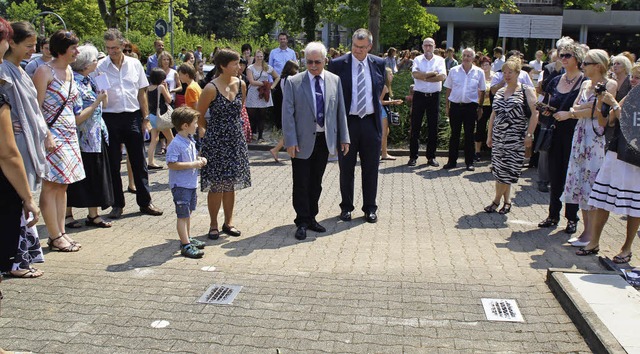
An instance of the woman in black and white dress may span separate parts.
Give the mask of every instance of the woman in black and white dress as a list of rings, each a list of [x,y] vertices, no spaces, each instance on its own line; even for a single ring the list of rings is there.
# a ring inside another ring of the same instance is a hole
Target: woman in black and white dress
[[[503,65],[502,69],[506,86],[502,88],[496,93],[493,104],[493,112],[490,118],[488,128],[489,134],[487,138],[487,145],[492,148],[491,162],[493,175],[496,179],[496,191],[494,199],[484,210],[488,213],[495,212],[503,199],[504,205],[499,211],[500,215],[510,213],[511,205],[511,184],[518,181],[525,155],[525,147],[531,147],[533,135],[537,122],[538,114],[535,109],[536,95],[533,87],[525,87],[517,81],[522,65],[519,58],[512,57]],[[525,104],[529,105],[529,112],[526,112]]]

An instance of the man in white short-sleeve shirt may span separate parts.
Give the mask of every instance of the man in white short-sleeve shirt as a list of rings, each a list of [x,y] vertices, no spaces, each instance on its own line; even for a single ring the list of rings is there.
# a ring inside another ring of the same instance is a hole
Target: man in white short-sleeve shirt
[[[136,188],[136,200],[141,212],[155,216],[162,215],[162,211],[154,206],[151,201],[146,160],[144,156],[144,145],[142,125],[143,118],[148,116],[148,107],[146,89],[148,82],[143,67],[137,59],[125,56],[122,51],[124,38],[118,29],[109,29],[104,34],[105,45],[108,55],[98,63],[96,71],[99,75],[105,75],[110,86],[106,91],[109,98],[103,109],[103,117],[109,133],[109,139],[108,151],[114,194],[114,204],[108,217],[116,219],[121,217],[125,203],[122,182],[120,175],[120,164],[122,157],[121,144],[125,144]]]
[[[473,161],[474,155],[474,135],[475,121],[482,116],[482,105],[486,88],[484,70],[472,64],[475,57],[475,51],[469,47],[462,51],[462,64],[451,68],[444,84],[447,99],[446,110],[450,120],[451,133],[449,143],[448,163],[443,166],[444,170],[456,167],[457,162],[461,129],[464,125],[464,154],[467,171],[474,171]]]
[[[416,166],[418,155],[419,145],[420,129],[423,117],[426,112],[428,131],[426,156],[428,166],[438,167],[439,165],[435,159],[435,155],[437,144],[439,109],[440,93],[442,89],[442,83],[446,77],[446,66],[444,58],[434,55],[435,41],[431,38],[426,38],[423,42],[423,48],[424,54],[417,56],[414,60],[412,68],[412,75],[414,79],[414,90],[412,106],[411,126],[417,128],[411,130],[410,145],[410,158],[407,166]]]

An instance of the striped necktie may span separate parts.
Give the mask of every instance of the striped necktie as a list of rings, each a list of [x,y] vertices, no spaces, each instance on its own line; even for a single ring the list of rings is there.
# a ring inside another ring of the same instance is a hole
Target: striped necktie
[[[366,88],[364,70],[364,65],[361,61],[358,66],[357,85],[357,113],[360,118],[363,118],[366,114]]]

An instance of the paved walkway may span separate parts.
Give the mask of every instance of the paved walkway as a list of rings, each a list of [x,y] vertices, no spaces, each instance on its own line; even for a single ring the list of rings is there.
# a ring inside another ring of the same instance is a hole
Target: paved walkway
[[[207,241],[206,256],[198,261],[179,257],[172,200],[167,184],[167,170],[150,173],[153,201],[166,212],[161,218],[139,214],[133,195],[128,194],[124,218],[115,222],[112,230],[82,229],[72,235],[85,246],[76,254],[46,253],[45,276],[36,280],[8,279],[0,285],[5,294],[0,317],[0,347],[9,350],[48,353],[138,353],[167,352],[220,353],[296,353],[334,352],[338,353],[559,352],[590,352],[589,348],[544,282],[549,267],[601,270],[596,258],[575,256],[562,229],[538,229],[535,224],[546,216],[546,195],[532,187],[535,171],[526,170],[515,191],[514,206],[509,216],[481,212],[493,196],[493,180],[485,161],[472,173],[460,168],[448,172],[428,167],[423,157],[416,168],[406,168],[406,158],[381,163],[379,190],[379,223],[367,224],[357,210],[352,222],[338,221],[339,188],[337,163],[328,164],[318,219],[328,230],[324,235],[311,232],[303,243],[294,239],[290,162],[274,163],[268,152],[250,152],[253,186],[236,194],[235,223],[244,236]],[[480,301],[482,297],[516,299],[524,317],[525,323],[487,322]],[[212,283],[244,286],[232,306],[200,305],[197,300]],[[613,215],[606,227],[601,248],[605,255],[614,256],[623,240],[624,221]],[[199,207],[192,219],[194,236],[206,234],[209,222],[205,195],[200,193]],[[151,328],[156,319],[170,322],[166,328]],[[362,199],[356,175],[356,201]],[[214,273],[200,270],[214,265]],[[633,253],[640,254],[637,241]],[[47,234],[41,224],[42,239]],[[74,211],[79,218],[85,211]]]

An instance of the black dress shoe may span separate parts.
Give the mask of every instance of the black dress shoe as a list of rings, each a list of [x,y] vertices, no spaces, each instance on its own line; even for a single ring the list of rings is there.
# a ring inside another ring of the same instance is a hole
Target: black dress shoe
[[[412,166],[416,166],[417,162],[417,160],[415,159],[410,159],[407,164],[407,166],[414,167]]]
[[[456,167],[456,163],[448,163],[444,165],[443,168],[444,169],[446,170],[451,169]]]
[[[428,159],[427,165],[430,166],[434,167],[438,167],[439,165],[439,163],[434,159]]]
[[[342,211],[339,216],[340,220],[345,221],[351,221],[352,218],[351,213],[350,211]]]
[[[467,165],[466,170],[469,171],[475,171],[475,169],[474,165]]]
[[[149,204],[149,205],[145,207],[141,207],[140,210],[142,213],[153,216],[161,216],[163,213],[163,211],[159,209],[152,204]]]
[[[301,227],[298,227],[296,232],[295,234],[295,238],[299,240],[305,240],[307,236],[306,234],[307,228],[308,227],[303,226],[299,226]]]
[[[377,216],[378,215],[374,212],[369,212],[371,213],[365,213],[365,218],[366,222],[371,223],[376,223],[378,219]]]
[[[317,221],[313,220],[308,227],[308,229],[316,232],[320,232],[321,233],[326,232],[326,228],[319,224]]]
[[[108,218],[113,219],[118,219],[122,216],[123,212],[123,208],[119,207],[113,207],[111,211],[108,215]]]

